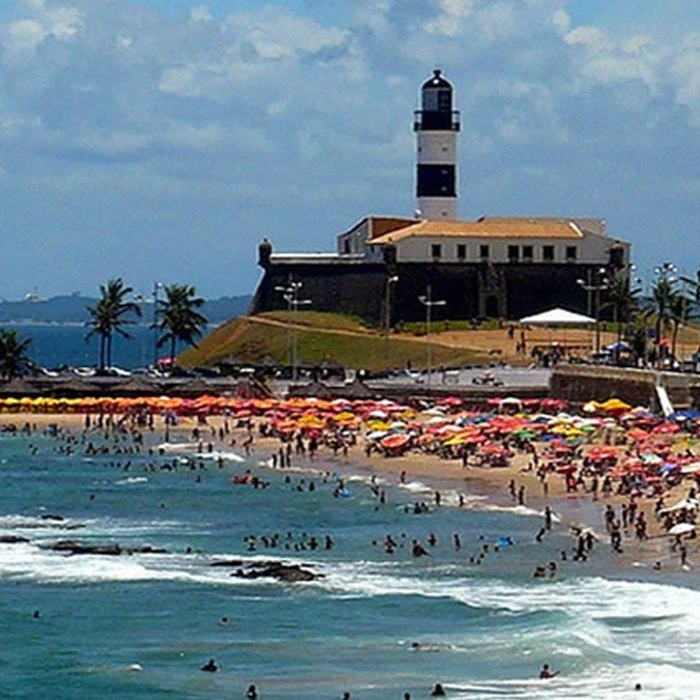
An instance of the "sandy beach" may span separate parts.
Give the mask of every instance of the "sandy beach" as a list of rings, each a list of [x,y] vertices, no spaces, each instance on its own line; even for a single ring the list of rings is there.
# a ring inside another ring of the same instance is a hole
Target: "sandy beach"
[[[292,466],[296,469],[354,475],[376,476],[390,483],[421,482],[433,491],[424,497],[431,508],[436,506],[436,498],[440,499],[439,507],[461,507],[490,507],[513,508],[543,514],[548,506],[554,517],[554,528],[565,532],[577,527],[594,531],[600,546],[609,546],[609,536],[605,529],[604,510],[609,504],[617,511],[630,497],[613,493],[596,497],[583,489],[568,494],[564,477],[553,473],[546,480],[546,490],[532,467],[530,454],[516,451],[508,465],[498,467],[463,465],[459,459],[444,459],[435,455],[409,452],[400,456],[388,457],[375,453],[368,457],[364,449],[364,441],[361,437],[344,455],[321,445],[315,457],[292,455]],[[156,445],[166,441],[174,445],[199,443],[207,450],[217,452],[235,452],[261,464],[270,464],[282,445],[277,437],[261,437],[256,428],[236,427],[231,419],[212,414],[203,424],[192,418],[183,418],[174,426],[166,426],[162,418],[156,417],[152,430],[141,429],[150,435],[146,443]],[[671,537],[665,532],[654,511],[658,497],[642,497],[635,499],[648,524],[646,539],[637,540],[633,524],[622,531],[623,550],[618,559],[623,566],[633,562],[647,566],[661,560],[667,561],[670,568],[678,568],[678,557],[670,552]],[[34,431],[41,431],[50,426],[59,426],[61,430],[77,434],[86,428],[86,416],[80,413],[64,414],[13,413],[0,415],[0,431],[12,426],[19,430],[28,423]],[[669,505],[686,497],[693,482],[684,479],[678,486],[664,490],[665,503]],[[232,464],[232,474],[243,474],[242,464]],[[694,554],[696,539],[685,540]],[[601,444],[590,442],[584,448],[589,450]],[[95,430],[95,416],[91,416],[91,428]]]

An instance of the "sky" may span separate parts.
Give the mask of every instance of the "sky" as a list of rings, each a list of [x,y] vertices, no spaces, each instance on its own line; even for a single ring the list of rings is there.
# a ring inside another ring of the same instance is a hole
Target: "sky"
[[[486,216],[593,216],[607,219],[609,235],[630,241],[639,276],[649,278],[655,265],[669,260],[694,277],[700,259],[700,3],[693,0],[106,0],[1,0],[0,5],[0,299],[18,299],[33,291],[45,297],[65,293],[96,294],[99,284],[120,276],[139,293],[150,293],[156,282],[192,284],[205,297],[252,294],[262,273],[255,263],[257,243],[267,235],[279,252],[335,250],[335,237],[369,214],[412,216],[415,208],[413,110],[418,108],[419,86],[438,66],[453,84],[463,126],[459,139],[459,215],[464,219]]]

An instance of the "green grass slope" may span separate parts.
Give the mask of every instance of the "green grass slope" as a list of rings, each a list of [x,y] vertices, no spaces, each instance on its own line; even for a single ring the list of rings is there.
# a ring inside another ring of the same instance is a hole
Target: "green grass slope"
[[[182,366],[211,366],[223,361],[236,363],[255,364],[269,361],[274,363],[285,364],[289,362],[291,347],[296,343],[299,365],[315,365],[324,362],[334,362],[348,368],[377,370],[389,367],[403,367],[409,364],[416,368],[427,365],[427,342],[392,336],[387,337],[368,330],[357,321],[343,316],[316,312],[275,312],[254,317],[238,317],[220,326],[201,340],[198,347],[187,350],[177,359]],[[432,344],[432,366],[455,366],[488,360],[485,355],[466,349],[449,347]]]

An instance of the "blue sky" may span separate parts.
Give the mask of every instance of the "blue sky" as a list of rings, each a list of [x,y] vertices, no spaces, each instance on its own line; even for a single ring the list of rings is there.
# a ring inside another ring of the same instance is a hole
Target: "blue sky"
[[[463,127],[459,143],[460,215],[597,216],[607,219],[610,234],[631,241],[639,271],[645,275],[660,261],[671,260],[692,275],[700,263],[700,148],[700,4],[693,0],[210,0],[3,0],[0,11],[0,298],[15,299],[36,288],[45,296],[76,291],[91,294],[110,277],[121,276],[139,291],[149,291],[155,281],[193,283],[204,296],[252,293],[261,273],[255,265],[256,245],[263,236],[270,237],[277,250],[332,250],[336,236],[367,214],[411,215],[414,209],[414,137],[411,128],[420,83],[439,65],[455,86]]]

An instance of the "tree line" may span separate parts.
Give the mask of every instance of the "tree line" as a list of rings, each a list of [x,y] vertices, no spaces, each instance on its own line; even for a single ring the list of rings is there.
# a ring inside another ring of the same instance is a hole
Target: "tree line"
[[[198,310],[205,303],[204,299],[198,296],[195,287],[185,284],[174,283],[163,287],[164,299],[156,298],[155,319],[150,328],[159,331],[156,343],[157,347],[168,347],[170,364],[174,363],[179,344],[195,345],[207,323],[207,319]],[[101,371],[112,366],[112,341],[115,333],[130,340],[133,336],[124,327],[136,322],[143,315],[139,304],[132,300],[134,291],[132,287],[126,286],[121,278],[115,278],[100,286],[100,297],[95,305],[85,307],[90,317],[89,330],[85,337],[87,341],[95,337],[98,337],[98,366]]]
[[[134,299],[134,290],[120,278],[114,278],[99,287],[100,294],[97,303],[85,307],[88,315],[86,342],[96,338],[98,342],[98,368],[102,371],[112,366],[112,344],[115,334],[130,340],[133,336],[127,330],[128,326],[137,323],[142,315],[141,307]],[[198,296],[194,286],[176,283],[163,286],[164,299],[156,299],[153,322],[150,327],[158,332],[156,343],[158,348],[166,347],[170,364],[174,363],[178,348],[182,345],[195,346],[208,320],[199,310],[206,301]],[[0,377],[7,380],[33,372],[37,368],[28,355],[32,339],[21,339],[16,329],[0,329]]]
[[[613,321],[617,331],[617,345],[619,346],[624,334],[634,358],[641,360],[644,365],[663,367],[667,361],[676,359],[679,329],[691,320],[697,319],[700,308],[700,277],[696,279],[680,276],[672,263],[665,263],[654,268],[655,277],[648,297],[642,298],[640,280],[631,281],[626,270],[622,270],[604,280],[600,308],[612,310]],[[620,357],[617,351],[614,356]]]
[[[679,330],[683,324],[697,317],[700,306],[700,280],[679,276],[674,265],[664,263],[656,268],[650,295],[646,298],[641,297],[642,288],[635,282],[630,282],[628,268],[599,280],[597,287],[601,293],[598,311],[610,308],[617,333],[618,347],[624,336],[635,359],[642,360],[645,365],[662,366],[666,360],[675,358]],[[205,302],[191,285],[178,283],[163,286],[164,299],[156,299],[154,320],[150,327],[158,332],[156,344],[159,348],[167,347],[169,362],[173,363],[180,345],[195,346],[208,320],[199,310]],[[89,317],[86,341],[98,339],[98,366],[101,371],[112,365],[112,342],[115,335],[132,338],[127,329],[141,318],[142,310],[134,298],[134,290],[120,278],[114,278],[99,287],[100,295],[96,304],[85,307]],[[0,329],[0,377],[6,379],[30,373],[35,367],[28,355],[32,339],[21,339],[15,329]],[[664,335],[670,332],[670,341],[664,342]],[[650,343],[650,323],[654,330]]]

